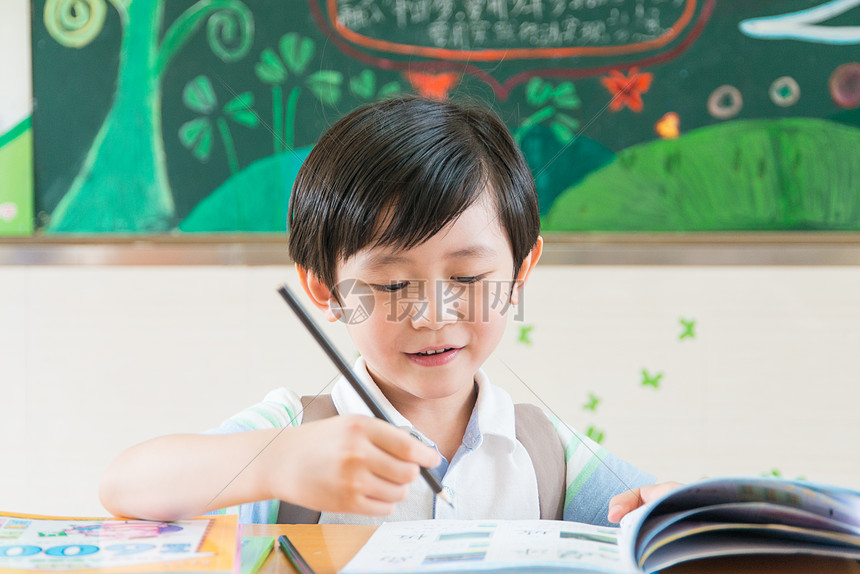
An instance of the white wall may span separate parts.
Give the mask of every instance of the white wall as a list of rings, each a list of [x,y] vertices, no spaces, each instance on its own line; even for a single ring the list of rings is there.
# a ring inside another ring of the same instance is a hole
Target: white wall
[[[486,366],[491,377],[521,401],[543,402],[581,431],[593,425],[605,432],[604,446],[661,477],[685,481],[720,474],[758,474],[777,469],[788,477],[803,477],[860,488],[860,425],[856,412],[860,397],[860,267],[596,267],[539,265],[526,292],[524,324],[512,322],[499,350]],[[316,393],[336,372],[274,291],[283,280],[296,284],[290,267],[148,267],[0,266],[0,510],[49,514],[104,515],[97,497],[97,481],[104,467],[122,448],[158,434],[204,430],[258,400],[273,387],[287,384],[301,393]],[[326,325],[334,340],[350,357],[355,353],[341,325]],[[641,386],[642,371],[663,372],[659,388]],[[695,338],[681,340],[681,319],[696,319]],[[601,399],[594,413],[583,408],[591,392]],[[522,325],[532,325],[530,346],[519,341]]]
[[[860,267],[563,267],[539,266],[526,295],[525,312],[532,345],[519,342],[521,324],[514,323],[487,371],[519,400],[545,403],[581,431],[592,425],[603,431],[607,448],[666,479],[690,480],[707,475],[779,471],[790,477],[801,476],[860,488],[860,416]],[[157,434],[203,430],[262,397],[271,388],[286,383],[302,393],[315,393],[336,374],[275,293],[280,281],[296,279],[288,267],[0,267],[0,510],[53,514],[104,514],[96,495],[97,477],[122,448]],[[0,135],[30,114],[29,4],[24,0],[4,0],[0,31],[0,53],[20,56],[0,59]],[[641,370],[664,373],[658,389],[641,386]],[[340,326],[328,326],[334,339],[351,355],[353,350]],[[696,319],[695,338],[680,340],[682,319]],[[583,409],[591,392],[601,399],[595,412]],[[524,387],[518,376],[537,393],[538,399]]]

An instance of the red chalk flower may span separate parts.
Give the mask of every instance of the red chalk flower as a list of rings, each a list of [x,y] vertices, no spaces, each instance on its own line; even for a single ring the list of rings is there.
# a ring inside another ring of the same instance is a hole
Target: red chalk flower
[[[618,111],[626,106],[635,112],[641,112],[643,108],[642,94],[649,90],[653,77],[652,73],[639,73],[638,68],[634,67],[630,69],[628,77],[618,70],[612,70],[609,76],[601,78],[601,82],[613,96],[609,106],[611,111]]]
[[[416,92],[423,96],[436,99],[447,99],[450,93],[459,83],[461,78],[460,74],[450,72],[437,74],[408,71],[404,75]]]

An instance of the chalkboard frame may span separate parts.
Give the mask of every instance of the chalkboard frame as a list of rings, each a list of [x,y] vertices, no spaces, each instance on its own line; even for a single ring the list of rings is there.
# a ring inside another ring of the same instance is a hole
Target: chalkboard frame
[[[543,233],[545,242],[541,265],[748,266],[837,266],[860,265],[860,233],[830,232],[696,233],[652,233],[630,234],[584,233]],[[284,234],[234,235],[206,234],[202,235],[179,235],[115,236],[93,235],[9,237],[0,238],[0,265],[34,265],[159,266],[231,265],[250,266],[291,265]]]

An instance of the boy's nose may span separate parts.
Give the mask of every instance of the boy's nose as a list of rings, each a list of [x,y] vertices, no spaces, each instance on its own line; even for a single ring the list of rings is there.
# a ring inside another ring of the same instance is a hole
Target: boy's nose
[[[415,327],[432,328],[440,328],[445,325],[456,322],[462,318],[464,302],[460,297],[451,296],[434,289],[427,293],[425,297],[414,306],[411,318],[412,323]]]

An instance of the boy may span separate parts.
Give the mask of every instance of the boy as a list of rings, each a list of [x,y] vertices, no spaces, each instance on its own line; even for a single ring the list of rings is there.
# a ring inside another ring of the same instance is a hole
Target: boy
[[[165,436],[130,448],[117,458],[103,477],[100,493],[104,506],[113,514],[170,521],[240,504],[241,522],[271,522],[292,520],[284,510],[296,505],[320,512],[309,521],[352,523],[431,518],[539,518],[548,494],[541,484],[545,465],[558,463],[558,518],[601,524],[618,521],[624,514],[670,486],[647,486],[653,479],[601,450],[596,444],[545,418],[524,426],[508,394],[491,384],[480,368],[503,336],[508,306],[517,303],[523,287],[541,255],[537,195],[526,163],[500,119],[485,110],[414,97],[402,97],[357,109],[332,126],[307,158],[295,181],[289,207],[290,253],[307,296],[329,321],[343,320],[361,355],[354,367],[396,421],[396,427],[373,418],[344,379],[334,385],[330,399],[339,415],[303,423],[301,398],[284,388],[271,392],[263,403],[240,413],[209,434]],[[549,423],[556,455],[526,450],[524,434]],[[418,474],[420,465],[435,469],[454,505],[440,503]]]

